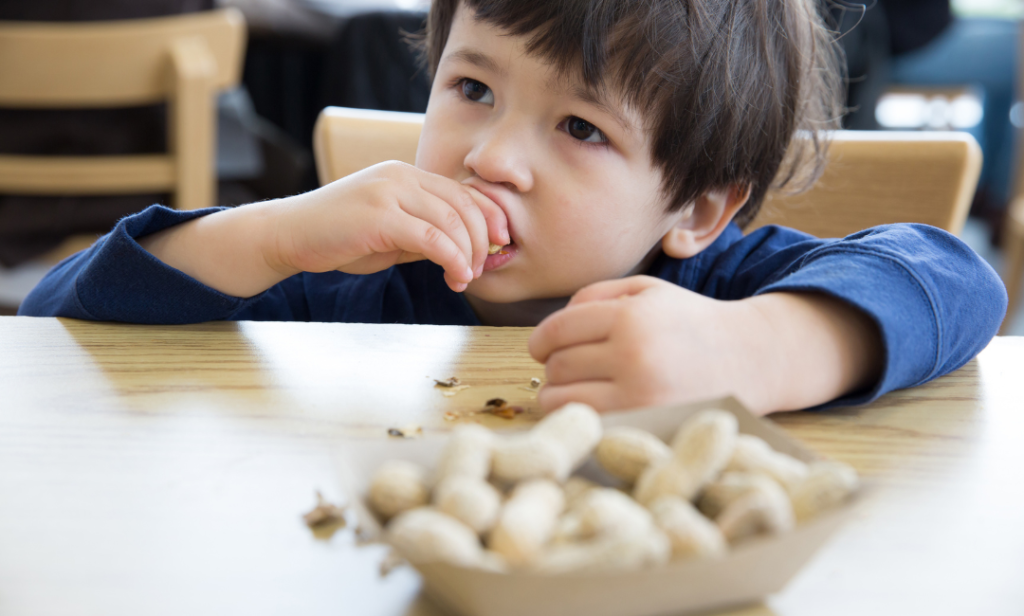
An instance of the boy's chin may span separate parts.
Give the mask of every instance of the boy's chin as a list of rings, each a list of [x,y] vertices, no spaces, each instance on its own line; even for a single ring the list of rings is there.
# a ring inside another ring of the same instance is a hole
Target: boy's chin
[[[489,276],[486,272],[484,276],[470,283],[464,293],[477,299],[491,303],[504,304],[525,301],[541,297],[537,289],[530,289],[509,280],[498,280],[496,276]]]
[[[481,279],[478,279],[469,284],[463,294],[486,302],[502,304],[507,303],[512,303],[532,299],[531,295],[509,285],[497,285]]]

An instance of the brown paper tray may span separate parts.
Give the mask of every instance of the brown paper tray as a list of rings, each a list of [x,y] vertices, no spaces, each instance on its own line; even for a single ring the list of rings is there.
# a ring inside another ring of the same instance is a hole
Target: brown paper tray
[[[590,616],[652,616],[662,614],[679,615],[753,602],[782,589],[849,515],[852,503],[824,514],[779,537],[753,539],[733,549],[722,559],[674,561],[662,567],[626,572],[550,575],[523,573],[500,574],[439,563],[417,566],[428,595],[457,614],[468,616],[561,616],[565,614],[586,614]],[[431,469],[447,438],[428,434],[421,439],[385,441],[352,441],[337,455],[345,489],[364,529],[373,537],[380,529],[379,523],[361,503],[371,474],[385,461],[401,457]],[[761,437],[775,449],[808,462],[820,458],[765,420],[753,416],[732,397],[708,402],[604,414],[604,427],[627,425],[643,428],[669,442],[679,425],[694,411],[712,407],[726,410],[737,416],[740,432]],[[580,471],[585,475],[611,483],[592,462]]]

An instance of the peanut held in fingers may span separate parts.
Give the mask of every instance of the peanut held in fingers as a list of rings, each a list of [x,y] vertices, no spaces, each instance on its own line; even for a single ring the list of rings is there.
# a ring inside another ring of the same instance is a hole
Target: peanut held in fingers
[[[793,528],[794,524],[793,508],[788,496],[782,488],[772,480],[750,491],[731,502],[717,518],[716,523],[728,542],[733,544],[755,535],[764,534],[780,534]]]
[[[548,480],[539,479],[527,481],[517,486],[502,509],[497,522],[489,537],[489,548],[503,557],[511,567],[523,567],[533,561],[552,537],[560,514],[564,507],[564,498],[561,490],[555,483]]]
[[[497,490],[485,480],[468,476],[454,475],[443,480],[436,485],[434,492],[434,505],[438,510],[459,520],[479,534],[489,531],[494,524],[501,506],[501,496]]]
[[[843,463],[831,461],[813,462],[809,467],[807,476],[791,493],[793,508],[797,519],[803,521],[812,518],[820,513],[841,503],[857,488],[858,480],[856,471],[851,467]]]
[[[416,464],[402,460],[391,460],[382,465],[372,477],[368,496],[369,504],[378,515],[387,520],[403,512],[426,504],[428,500],[428,490],[426,484],[426,472]]]
[[[643,471],[650,466],[668,459],[672,454],[672,450],[663,442],[652,434],[642,429],[626,426],[618,426],[607,430],[595,450],[595,459],[609,474],[630,484],[635,483]]]
[[[723,556],[726,552],[727,548],[725,539],[718,527],[694,508],[690,502],[675,496],[664,496],[651,503],[650,510],[656,524],[668,537],[672,546],[672,554],[674,558],[699,558]]]
[[[442,562],[465,567],[481,566],[484,562],[483,551],[476,533],[471,529],[452,517],[428,507],[421,507],[400,513],[388,526],[386,537],[388,542],[408,561],[415,564]]]

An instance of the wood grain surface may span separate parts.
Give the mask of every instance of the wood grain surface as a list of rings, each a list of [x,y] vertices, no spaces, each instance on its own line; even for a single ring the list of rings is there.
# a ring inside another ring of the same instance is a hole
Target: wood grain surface
[[[444,431],[458,421],[481,421],[500,428],[529,422],[537,407],[528,381],[544,372],[525,352],[530,329],[287,323],[215,323],[181,327],[98,324],[70,320],[0,317],[0,614],[7,616],[63,614],[255,614],[436,615],[441,611],[419,595],[419,578],[406,566],[380,576],[381,548],[357,545],[351,529],[314,536],[300,518],[315,502],[315,490],[340,503],[336,454],[352,439],[385,439],[387,428],[416,424],[428,431]],[[891,394],[866,407],[773,416],[778,425],[822,454],[853,464],[874,488],[857,515],[780,595],[732,615],[1024,614],[1024,375],[1024,339],[998,337],[980,356],[955,373],[919,387]],[[514,421],[471,414],[489,398],[501,396],[526,411]],[[455,375],[471,387],[449,398],[432,381]]]

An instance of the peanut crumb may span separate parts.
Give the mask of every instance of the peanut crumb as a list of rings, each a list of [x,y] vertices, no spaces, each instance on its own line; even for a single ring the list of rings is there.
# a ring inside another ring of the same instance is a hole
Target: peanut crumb
[[[380,577],[385,577],[396,568],[405,564],[405,560],[398,555],[394,551],[389,551],[381,561],[379,567]]]
[[[410,424],[402,428],[389,428],[387,431],[388,436],[399,438],[404,438],[408,439],[420,437],[423,432],[422,427],[414,424]]]
[[[499,398],[495,398],[487,401],[484,408],[479,412],[489,414],[506,419],[511,420],[517,415],[523,413],[523,408],[518,406],[509,405],[506,400]]]
[[[310,511],[303,516],[305,523],[311,528],[323,526],[330,524],[337,524],[343,527],[345,523],[345,509],[328,502],[323,498],[321,493],[316,491],[317,505]]]
[[[357,526],[354,532],[355,541],[357,545],[364,545],[375,542],[375,541],[370,532],[363,526]]]
[[[436,388],[441,390],[443,395],[447,397],[452,397],[461,391],[469,388],[469,385],[462,384],[458,378],[453,376],[448,379],[442,380],[434,379]]]

